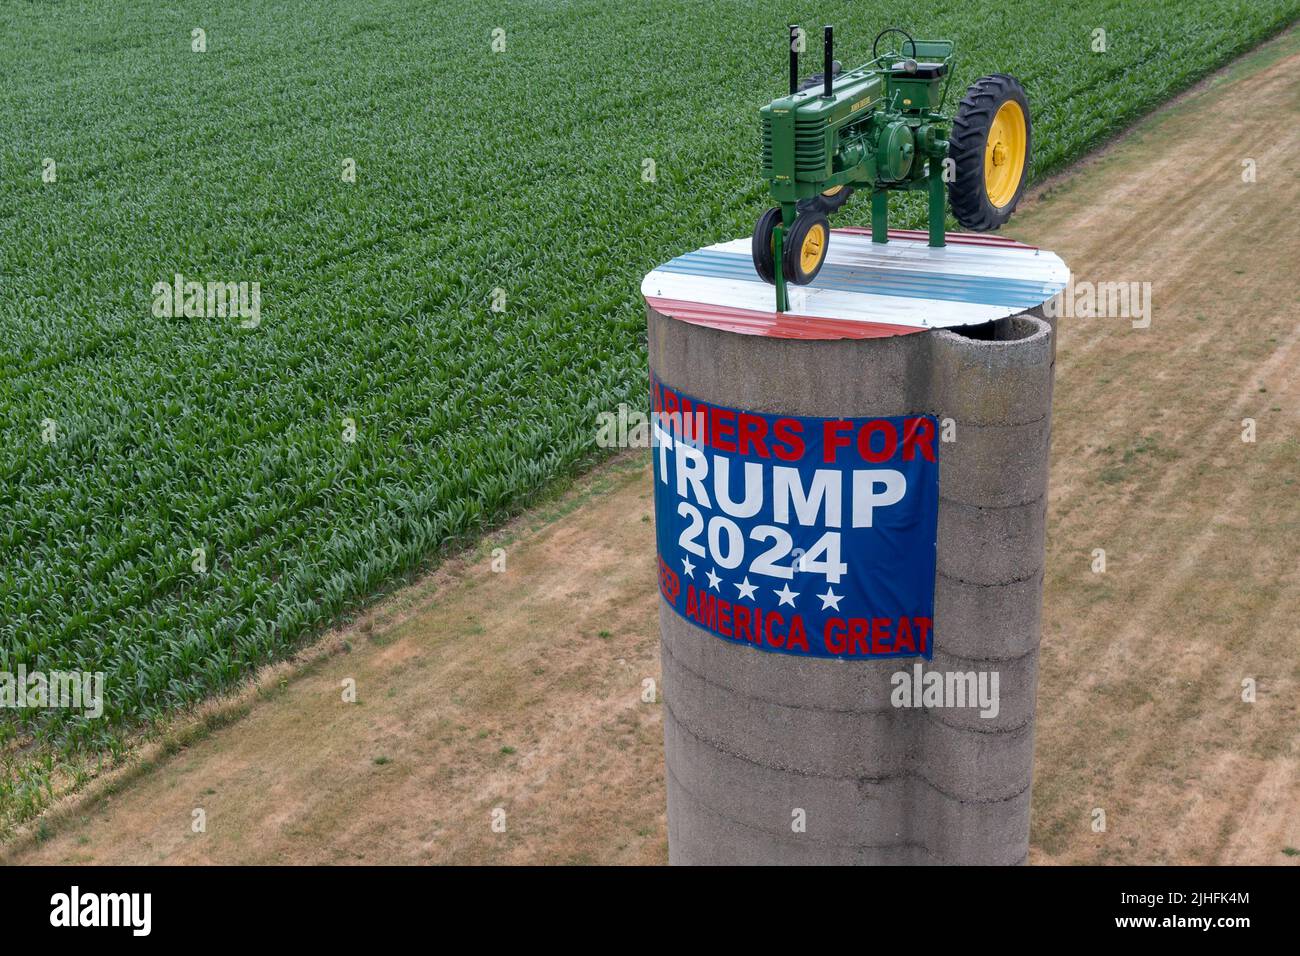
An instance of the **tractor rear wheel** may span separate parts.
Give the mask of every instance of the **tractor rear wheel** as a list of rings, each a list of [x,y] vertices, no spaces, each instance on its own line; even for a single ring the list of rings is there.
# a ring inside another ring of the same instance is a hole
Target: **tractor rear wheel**
[[[1024,190],[1031,144],[1031,125],[1027,97],[1020,82],[1008,74],[993,74],[982,78],[970,87],[960,104],[953,122],[949,153],[955,164],[955,175],[949,186],[949,200],[954,216],[962,227],[979,231],[996,230],[1010,218]]]
[[[753,233],[751,251],[756,272],[762,279],[770,284],[775,284],[774,240],[773,235],[776,225],[781,222],[781,207],[772,207],[759,217]]]
[[[798,216],[783,243],[783,267],[786,280],[798,285],[806,285],[813,281],[825,261],[829,240],[829,224],[827,216],[819,212],[805,212]]]

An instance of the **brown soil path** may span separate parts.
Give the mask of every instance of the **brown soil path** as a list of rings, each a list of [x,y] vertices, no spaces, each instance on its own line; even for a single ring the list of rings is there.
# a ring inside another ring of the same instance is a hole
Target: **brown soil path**
[[[1059,251],[1081,280],[1152,282],[1151,327],[1135,330],[1126,318],[1061,320],[1031,863],[1296,863],[1300,837],[1300,167],[1300,34],[1292,30],[1153,118],[1028,204],[1013,221],[1012,235]],[[403,862],[663,862],[666,852],[660,709],[642,700],[643,680],[658,678],[648,459],[633,453],[594,473],[560,503],[516,522],[479,550],[396,597],[323,645],[332,652],[297,670],[276,668],[242,702],[215,705],[247,714],[114,781],[96,783],[49,814],[42,834],[12,844],[11,862]],[[490,548],[505,548],[506,570],[494,573]],[[1258,684],[1255,704],[1240,699],[1247,677]],[[1106,573],[1091,570],[1096,548],[1106,550]],[[1093,809],[1105,810],[1106,830],[1093,832]],[[1255,420],[1256,441],[1241,441],[1246,418]],[[342,700],[348,679],[356,681],[357,704]],[[1241,179],[1247,159],[1255,161],[1256,182]],[[205,811],[206,832],[193,832],[198,809]],[[495,809],[504,811],[504,832],[492,828]]]

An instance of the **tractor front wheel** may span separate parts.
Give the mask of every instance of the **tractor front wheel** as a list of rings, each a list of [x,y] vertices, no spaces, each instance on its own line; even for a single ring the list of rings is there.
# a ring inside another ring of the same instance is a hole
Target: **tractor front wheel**
[[[829,223],[826,215],[819,213],[800,213],[783,241],[783,269],[786,280],[798,285],[811,284],[825,262],[829,241]]]
[[[996,230],[1010,218],[1024,190],[1031,144],[1031,126],[1027,97],[1020,82],[1006,74],[993,74],[982,78],[970,87],[960,104],[953,122],[949,152],[955,166],[953,179],[949,185],[949,201],[954,216],[962,227],[978,231]]]
[[[759,217],[753,233],[751,252],[756,272],[766,283],[775,284],[774,239],[775,226],[782,221],[781,207],[772,207]]]

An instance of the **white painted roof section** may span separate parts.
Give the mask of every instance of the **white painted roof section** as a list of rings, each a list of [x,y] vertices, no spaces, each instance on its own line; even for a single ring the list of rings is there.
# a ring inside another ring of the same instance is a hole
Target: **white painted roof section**
[[[887,244],[874,244],[868,235],[832,229],[826,262],[814,283],[807,286],[788,285],[789,315],[926,328],[938,328],[977,324],[1019,313],[1042,304],[1066,287],[1070,271],[1055,253],[992,237],[950,234],[944,248],[930,248],[924,238],[891,238]],[[641,289],[645,297],[775,314],[775,287],[761,280],[753,268],[749,237],[712,245],[672,260],[646,274]]]

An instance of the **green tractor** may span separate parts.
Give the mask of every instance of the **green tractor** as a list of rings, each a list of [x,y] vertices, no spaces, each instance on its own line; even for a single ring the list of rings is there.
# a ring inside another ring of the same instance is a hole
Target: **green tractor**
[[[761,108],[763,175],[777,204],[760,217],[753,233],[752,254],[758,276],[777,286],[777,310],[787,310],[786,283],[809,284],[825,262],[830,236],[828,216],[841,208],[857,188],[870,189],[872,241],[887,243],[888,195],[893,190],[927,190],[930,246],[945,245],[944,179],[954,217],[963,228],[979,231],[996,230],[1010,218],[1024,190],[1031,140],[1028,100],[1021,84],[1007,73],[984,76],[969,88],[951,120],[944,113],[953,60],[953,42],[941,40],[917,41],[902,29],[890,27],[876,36],[869,62],[848,72],[833,58],[833,28],[824,27],[824,71],[799,81],[800,27],[790,28],[790,93]],[[897,36],[897,46],[881,52],[881,40]]]

